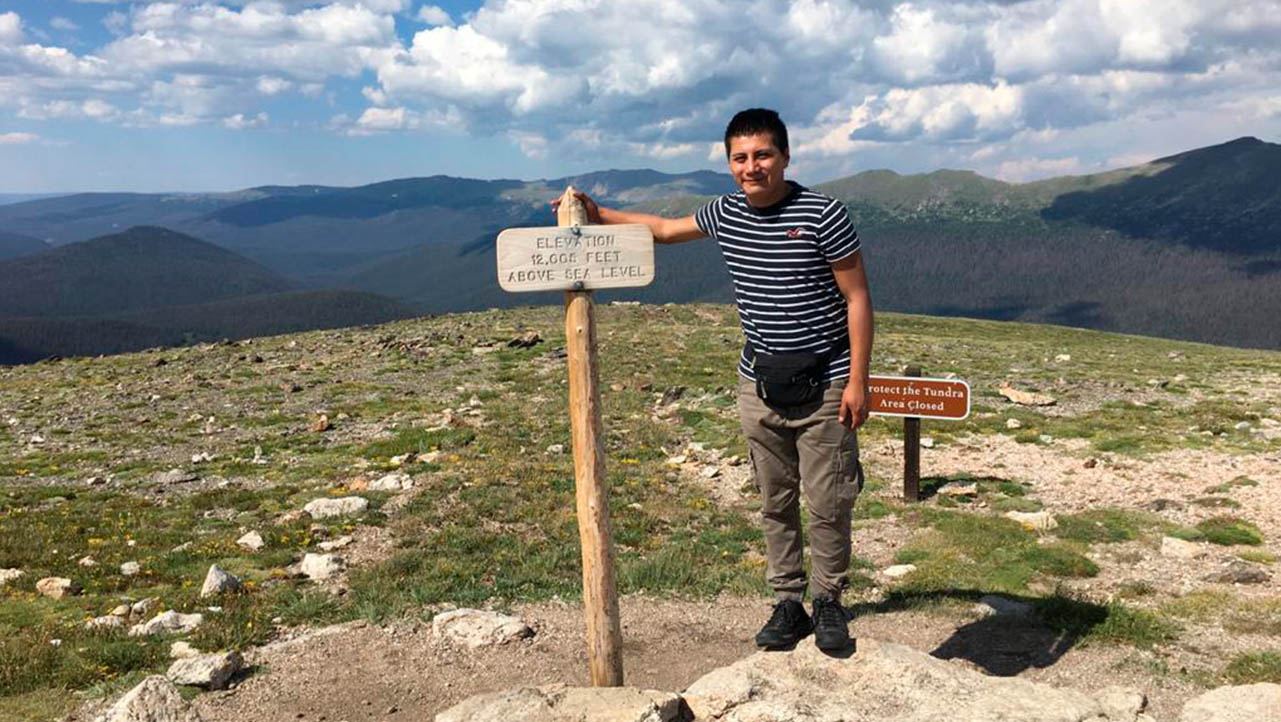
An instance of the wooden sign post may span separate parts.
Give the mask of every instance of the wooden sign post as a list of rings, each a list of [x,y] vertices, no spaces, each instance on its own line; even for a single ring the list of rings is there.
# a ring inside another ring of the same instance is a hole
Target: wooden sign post
[[[903,376],[869,376],[869,414],[904,417],[904,498],[908,501],[919,501],[920,459],[920,423],[922,418],[945,420],[962,420],[968,417],[970,410],[969,386],[965,381],[957,379],[933,379],[921,378],[922,370],[917,366],[910,366]]]
[[[577,517],[582,550],[583,586],[590,679],[593,686],[622,686],[623,678],[621,629],[614,573],[612,535],[606,482],[595,322],[592,289],[643,286],[651,281],[654,274],[652,234],[646,225],[586,226],[586,212],[571,185],[562,196],[557,213],[558,228],[507,229],[496,239],[499,284],[508,291],[565,290],[565,325],[572,445],[574,457]]]

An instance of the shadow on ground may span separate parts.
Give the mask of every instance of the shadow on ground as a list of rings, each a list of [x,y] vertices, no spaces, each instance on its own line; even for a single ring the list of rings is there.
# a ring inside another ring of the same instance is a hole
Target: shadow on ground
[[[910,610],[949,601],[977,602],[990,593],[1020,605],[1028,605],[1032,612],[1024,616],[1013,614],[994,614],[963,625],[929,654],[941,659],[964,659],[994,676],[1015,676],[1030,668],[1046,668],[1053,665],[1095,627],[1108,619],[1109,609],[1105,606],[1060,596],[1038,598],[974,590],[946,590],[926,592],[893,592],[883,601],[850,606],[849,611],[854,616]]]

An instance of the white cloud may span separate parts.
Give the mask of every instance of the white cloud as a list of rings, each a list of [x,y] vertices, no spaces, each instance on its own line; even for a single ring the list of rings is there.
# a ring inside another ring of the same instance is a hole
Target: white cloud
[[[373,107],[365,110],[356,123],[359,130],[368,131],[386,131],[406,129],[416,124],[416,120],[405,107],[391,108],[383,108]]]
[[[420,7],[415,17],[422,23],[434,26],[454,26],[454,22],[449,13],[438,6],[434,5],[425,5]]]
[[[240,130],[261,128],[266,126],[269,121],[269,115],[263,111],[248,119],[244,114],[238,113],[227,117],[222,120],[222,125],[227,128],[234,130]]]
[[[20,16],[15,12],[8,12],[0,13],[0,46],[5,45],[10,45],[15,46],[24,41],[24,36]]]
[[[107,30],[114,35],[121,35],[126,31],[128,24],[128,16],[121,12],[117,11],[111,11],[103,18],[102,23]]]
[[[293,86],[292,82],[283,78],[272,76],[262,76],[257,79],[256,87],[259,93],[268,96],[273,96],[290,90]]]
[[[65,31],[75,31],[80,29],[80,26],[68,18],[61,16],[54,16],[49,23],[52,28]]]
[[[10,132],[8,133],[0,133],[0,145],[11,145],[31,143],[38,140],[39,136],[35,134],[22,132]]]

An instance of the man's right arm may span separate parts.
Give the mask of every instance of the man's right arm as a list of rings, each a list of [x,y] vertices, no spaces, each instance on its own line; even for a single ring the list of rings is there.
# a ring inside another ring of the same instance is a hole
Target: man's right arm
[[[674,244],[706,237],[705,233],[700,229],[693,215],[680,218],[668,218],[644,213],[623,211],[599,206],[586,194],[581,192],[576,195],[584,204],[589,222],[604,224],[643,224],[649,226],[656,242],[662,244]]]

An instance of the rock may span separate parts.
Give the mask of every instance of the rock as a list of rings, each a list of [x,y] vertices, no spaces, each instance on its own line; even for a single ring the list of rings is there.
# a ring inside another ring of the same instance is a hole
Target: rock
[[[88,568],[96,566],[98,562],[91,556],[87,555],[78,560],[77,564],[82,567]]]
[[[247,550],[256,552],[261,550],[265,545],[264,540],[260,533],[255,530],[251,530],[239,538],[236,542],[237,545]]]
[[[931,449],[935,447],[935,441],[933,437],[922,437],[920,440],[920,445],[924,448]]]
[[[1234,425],[1233,429],[1242,431],[1249,430],[1252,426],[1251,422],[1246,421],[1241,421]]]
[[[682,699],[673,693],[624,687],[570,687],[555,685],[542,687],[523,687],[505,691],[474,696],[436,715],[435,722],[677,722],[684,720]]]
[[[160,604],[158,598],[145,598],[132,604],[128,615],[131,621],[139,621],[153,614]]]
[[[1142,714],[1147,706],[1147,697],[1142,693],[1133,689],[1111,686],[1098,691],[1094,695],[1099,702],[1106,719],[1113,720],[1144,720],[1149,719],[1147,715]]]
[[[1006,428],[1013,430],[1021,428],[1022,426],[1021,422],[1015,418],[1008,418],[1005,424]]]
[[[565,451],[565,444],[552,444],[545,448],[546,453],[551,454],[563,454]]]
[[[157,472],[152,478],[153,483],[166,485],[196,481],[200,478],[196,474],[175,468],[165,472]]]
[[[201,722],[201,718],[182,697],[177,687],[163,676],[155,675],[148,677],[123,696],[102,715],[96,718],[94,722]]]
[[[195,657],[202,654],[199,650],[186,641],[180,640],[174,642],[171,646],[169,654],[170,658],[177,659],[183,659]]]
[[[708,466],[701,469],[700,476],[705,479],[713,479],[721,475],[721,468],[714,466]]]
[[[1147,384],[1151,387],[1155,389],[1160,388],[1164,388],[1169,385],[1169,380],[1165,379],[1160,379],[1155,378],[1147,380]]]
[[[1071,361],[1072,357],[1068,354],[1057,354],[1054,359],[1056,363],[1063,363]]]
[[[668,458],[665,463],[667,466],[678,467],[688,461],[688,456],[684,454],[680,454]]]
[[[181,614],[173,610],[169,610],[158,615],[146,623],[132,626],[129,630],[129,636],[142,636],[162,633],[177,632],[183,633],[192,631],[203,622],[203,614]]]
[[[307,553],[298,567],[300,573],[313,581],[320,582],[329,580],[341,574],[346,568],[345,560],[340,556],[332,554],[323,554]]]
[[[1278,421],[1269,417],[1262,417],[1260,421],[1261,426],[1265,428],[1272,429],[1281,428],[1281,422]]]
[[[139,562],[135,561],[129,561],[120,565],[120,573],[125,576],[134,576],[140,573],[141,568]]]
[[[123,618],[128,618],[130,614],[131,606],[127,604],[120,604],[113,608],[109,614]]]
[[[398,491],[410,489],[414,486],[414,483],[408,475],[402,472],[394,472],[383,476],[369,484],[367,488],[372,491]]]
[[[90,630],[105,629],[123,628],[127,625],[125,619],[120,616],[112,615],[106,615],[91,619],[85,622],[85,628]]]
[[[1093,458],[1089,458],[1083,463],[1083,467],[1087,469],[1092,469],[1096,467],[1098,463],[1097,459]]]
[[[1029,512],[1010,511],[1003,514],[1005,518],[1013,520],[1019,523],[1029,530],[1041,532],[1058,528],[1058,523],[1055,517],[1047,511]]]
[[[313,500],[305,505],[303,510],[315,519],[322,519],[362,513],[368,508],[369,500],[358,496],[350,496],[338,498],[320,498]]]
[[[1030,603],[1010,599],[997,595],[985,595],[978,600],[976,605],[977,611],[984,616],[999,615],[1018,617],[1028,617],[1034,612],[1034,606]]]
[[[400,467],[418,461],[418,454],[415,452],[409,452],[404,454],[393,456],[389,458],[389,464],[394,467]]]
[[[354,542],[354,537],[345,535],[333,540],[322,542],[317,545],[322,551],[332,551],[346,547]]]
[[[82,590],[80,585],[67,578],[57,577],[47,577],[36,581],[36,589],[41,595],[55,599],[78,595]]]
[[[191,456],[191,463],[194,464],[204,463],[213,461],[216,457],[208,452],[200,452],[202,453],[195,454]]]
[[[1054,436],[1047,434],[1041,434],[1038,438],[1039,442],[1044,444],[1048,444],[1054,442]]]
[[[309,431],[316,433],[321,433],[332,429],[333,427],[331,422],[326,414],[321,414],[313,420],[309,426]]]
[[[1269,683],[1258,683],[1247,685],[1222,687],[1212,690],[1190,700],[1184,706],[1178,722],[1262,722],[1266,720],[1281,720],[1281,684]]]
[[[7,568],[3,569],[0,569],[0,587],[3,587],[17,580],[25,575],[25,571],[15,568]]]
[[[907,647],[860,637],[856,653],[844,659],[826,656],[812,644],[802,644],[788,652],[762,652],[703,676],[686,689],[684,697],[696,719],[735,722],[788,720],[798,722],[864,722],[890,720],[897,722],[992,722],[996,720],[1039,722],[1152,722],[1143,712],[1116,708],[1123,691],[1111,689],[1097,697],[1072,689],[1057,688],[1016,677],[990,676]]]
[[[945,484],[937,490],[937,494],[941,496],[972,496],[977,495],[979,490],[977,482],[967,481],[953,481]]]
[[[510,348],[531,348],[539,343],[543,341],[539,333],[531,331],[516,337],[508,341],[507,346]]]
[[[1045,394],[1023,391],[1006,385],[1001,387],[998,391],[1001,395],[1013,403],[1021,405],[1036,406],[1048,406],[1056,404],[1056,399]]]
[[[881,572],[883,576],[890,578],[900,578],[917,570],[917,567],[912,564],[902,564],[889,566]]]
[[[214,690],[225,689],[229,681],[243,666],[243,659],[239,652],[232,651],[224,653],[206,654],[179,659],[171,664],[165,676],[176,685],[192,685]]]
[[[1235,560],[1230,563],[1226,569],[1204,577],[1204,581],[1229,584],[1258,584],[1267,582],[1271,579],[1271,575],[1259,565],[1239,560]]]
[[[473,649],[481,647],[502,644],[534,636],[534,631],[526,623],[518,618],[489,611],[470,609],[459,609],[437,615],[433,620],[433,632],[438,638],[447,639]]]
[[[1169,536],[1164,536],[1161,541],[1160,552],[1162,556],[1179,559],[1192,559],[1203,555],[1205,551],[1200,544]]]
[[[209,568],[199,594],[200,598],[206,598],[238,590],[241,586],[241,580],[235,576],[222,569],[214,563]]]
[[[180,553],[185,552],[189,550],[194,547],[194,543],[192,541],[188,541],[174,547],[169,551],[172,553]]]

